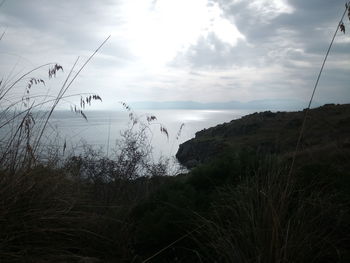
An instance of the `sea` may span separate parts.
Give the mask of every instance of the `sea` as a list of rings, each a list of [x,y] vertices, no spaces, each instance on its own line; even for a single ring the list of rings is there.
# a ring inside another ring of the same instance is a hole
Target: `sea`
[[[42,147],[49,149],[58,149],[64,155],[79,155],[85,150],[87,146],[97,151],[101,154],[107,157],[113,158],[113,153],[117,152],[123,139],[122,134],[128,130],[138,134],[143,130],[146,137],[146,142],[152,149],[151,157],[156,161],[161,158],[167,158],[176,161],[175,156],[180,144],[195,137],[196,132],[227,122],[237,119],[245,115],[256,112],[258,110],[184,110],[172,109],[170,110],[139,110],[131,112],[126,110],[108,111],[85,111],[84,116],[70,111],[55,111],[51,117],[40,142]],[[16,130],[17,124],[13,126],[4,127],[0,129],[1,142],[4,142],[6,138],[11,138],[11,133]],[[44,119],[36,118],[35,126],[40,129],[40,124],[43,124]]]
[[[79,144],[87,144],[95,148],[100,150],[107,155],[111,154],[116,147],[118,142],[122,139],[122,133],[130,128],[136,133],[141,129],[146,127],[145,131],[148,137],[148,140],[153,149],[153,154],[155,158],[163,157],[171,157],[175,156],[180,144],[194,137],[196,132],[227,122],[234,120],[251,113],[256,112],[256,110],[144,110],[134,111],[130,117],[130,112],[124,111],[89,111],[85,112],[87,119],[78,114],[68,111],[56,111],[51,118],[50,123],[50,127],[56,132],[51,134],[60,140],[59,141],[66,144],[67,149],[71,148],[79,149]],[[146,120],[154,115],[151,122]]]

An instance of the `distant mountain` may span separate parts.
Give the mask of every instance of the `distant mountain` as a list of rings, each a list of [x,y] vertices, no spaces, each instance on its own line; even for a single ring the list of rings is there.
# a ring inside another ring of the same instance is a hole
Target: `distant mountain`
[[[266,109],[273,110],[295,110],[305,108],[308,103],[297,100],[289,99],[270,99],[268,100],[256,100],[245,102],[236,101],[204,103],[192,101],[167,101],[163,102],[149,101],[144,101],[132,102],[128,104],[134,109],[198,109],[196,110],[204,109],[213,110],[236,109],[253,109],[262,110]]]

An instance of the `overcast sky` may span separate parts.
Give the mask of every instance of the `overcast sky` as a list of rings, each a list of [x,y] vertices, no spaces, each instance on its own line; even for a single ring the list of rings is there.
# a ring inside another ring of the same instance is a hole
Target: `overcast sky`
[[[61,76],[49,81],[47,89],[54,93],[79,55],[80,66],[109,34],[110,39],[96,56],[87,66],[71,88],[70,93],[92,92],[100,95],[104,100],[102,107],[114,107],[118,101],[166,101],[191,100],[200,102],[243,101],[266,99],[287,99],[308,100],[324,56],[345,7],[345,0],[156,0],[61,0],[57,1],[39,0],[7,0],[0,8],[0,34],[6,31],[0,43],[0,77],[10,80],[36,66],[50,62],[59,62],[66,71]],[[321,102],[350,103],[350,26],[348,18],[343,20],[347,29],[346,34],[339,32],[324,71],[315,99]]]

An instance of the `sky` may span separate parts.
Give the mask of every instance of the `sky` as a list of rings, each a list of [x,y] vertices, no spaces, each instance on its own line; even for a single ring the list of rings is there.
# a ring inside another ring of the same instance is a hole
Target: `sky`
[[[55,78],[47,81],[45,87],[36,87],[36,92],[43,94],[55,94],[64,81],[75,61],[79,57],[74,73],[107,37],[112,36],[84,69],[69,89],[67,94],[94,93],[102,97],[104,103],[94,106],[98,109],[111,109],[119,106],[118,102],[151,101],[183,101],[214,102],[265,100],[275,99],[308,101],[325,54],[345,8],[344,0],[180,0],[62,0],[58,1],[36,0],[6,0],[0,8],[0,33],[5,32],[0,42],[0,77],[9,83],[33,68],[48,63],[59,63],[65,70]],[[323,103],[350,103],[350,24],[347,16],[344,23],[347,28],[346,34],[338,32],[315,96],[315,101]],[[26,84],[19,83],[11,98],[21,97]],[[47,79],[47,67],[30,75]]]

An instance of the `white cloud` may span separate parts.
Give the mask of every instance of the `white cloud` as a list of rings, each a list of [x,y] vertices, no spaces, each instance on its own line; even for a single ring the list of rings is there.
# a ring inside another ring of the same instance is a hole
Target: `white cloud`
[[[136,0],[133,1],[129,0],[123,4],[123,20],[125,23],[122,30],[116,29],[114,33],[129,43],[129,47],[134,54],[141,59],[141,63],[145,63],[155,66],[162,66],[173,59],[178,52],[184,52],[202,36],[208,35],[210,33],[215,33],[221,40],[235,46],[238,40],[244,38],[235,25],[228,20],[222,17],[222,12],[217,4],[212,5],[208,5],[207,0],[179,0],[175,1],[171,0],[159,0],[152,5],[153,1],[145,1],[141,2]]]

